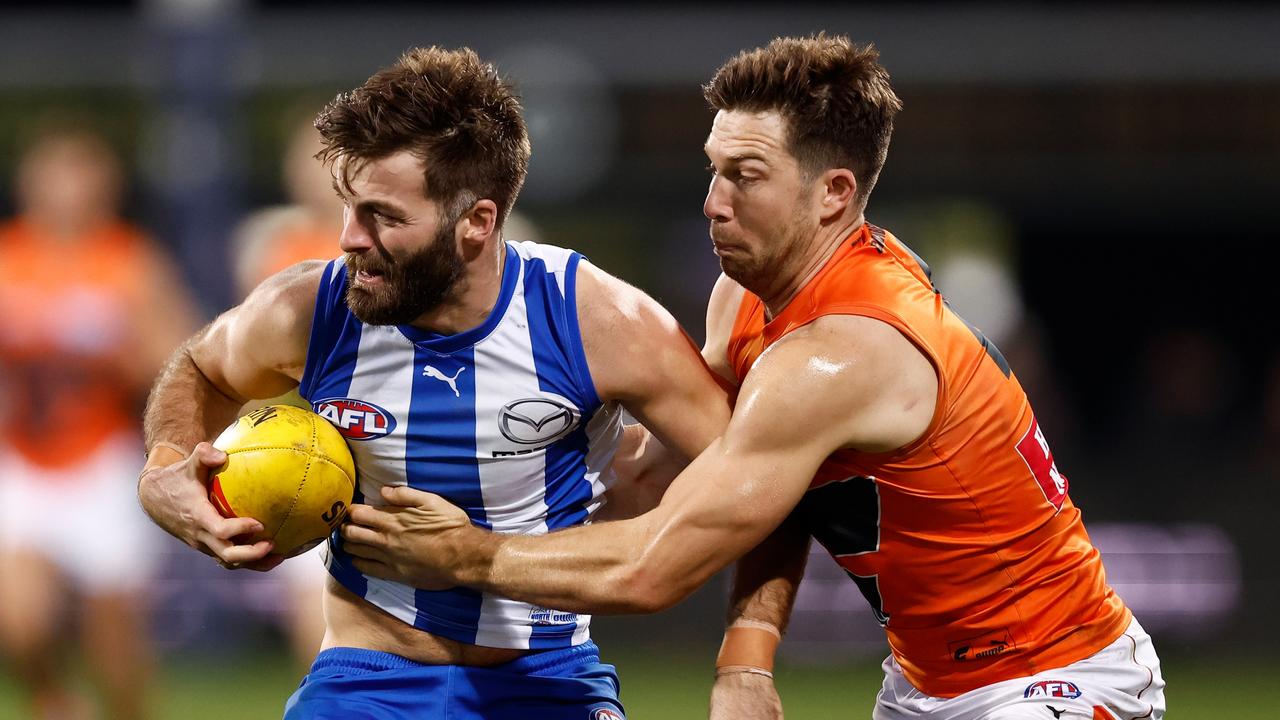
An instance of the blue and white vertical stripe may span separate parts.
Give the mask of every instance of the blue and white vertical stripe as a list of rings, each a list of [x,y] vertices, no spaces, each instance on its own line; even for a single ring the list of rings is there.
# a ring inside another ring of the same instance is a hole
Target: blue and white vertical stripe
[[[589,521],[612,480],[608,467],[621,434],[621,415],[616,404],[602,405],[590,377],[577,324],[575,278],[579,255],[565,249],[531,243],[508,243],[500,297],[484,324],[457,335],[442,336],[408,326],[362,325],[345,306],[346,274],[341,259],[330,263],[321,282],[301,394],[348,437],[359,479],[358,501],[379,505],[381,486],[407,485],[439,494],[465,509],[475,524],[503,533],[539,534]],[[580,644],[589,638],[589,617],[543,608],[463,588],[431,592],[362,575],[354,568],[335,534],[327,558],[330,573],[348,589],[392,615],[427,632],[468,643],[501,648],[556,648]]]

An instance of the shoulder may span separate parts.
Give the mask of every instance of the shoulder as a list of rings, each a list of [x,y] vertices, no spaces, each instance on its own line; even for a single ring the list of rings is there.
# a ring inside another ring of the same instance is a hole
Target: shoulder
[[[736,378],[728,359],[728,346],[739,309],[746,291],[743,287],[722,273],[714,285],[708,303],[706,319],[706,340],[702,353],[706,361],[719,375],[732,382],[736,382]]]
[[[739,404],[756,404],[772,413],[788,407],[802,407],[807,425],[839,427],[841,446],[868,452],[885,452],[902,448],[917,439],[929,426],[936,408],[938,385],[936,371],[924,353],[894,327],[874,318],[856,315],[826,315],[791,332],[764,351],[745,379]]]
[[[318,292],[326,271],[327,262],[322,260],[310,260],[295,264],[269,277],[252,290],[243,303],[235,310],[254,326],[267,328],[293,336],[301,332],[305,338],[308,334]]]
[[[643,389],[647,382],[661,382],[671,365],[687,363],[689,357],[697,358],[696,347],[671,314],[645,292],[606,272],[584,259],[579,263],[576,276],[578,324],[589,368],[598,393],[602,399],[624,399]]]
[[[584,345],[588,347],[609,345],[619,349],[643,346],[670,332],[681,332],[678,323],[659,303],[638,288],[604,271],[583,258],[578,264],[576,274],[576,302],[580,329]]]

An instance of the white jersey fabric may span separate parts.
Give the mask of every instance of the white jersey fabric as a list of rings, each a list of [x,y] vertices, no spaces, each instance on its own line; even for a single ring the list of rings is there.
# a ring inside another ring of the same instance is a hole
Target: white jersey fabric
[[[891,655],[884,663],[885,679],[872,716],[874,720],[1161,720],[1165,713],[1164,683],[1159,662],[1150,638],[1135,619],[1116,641],[1089,657],[1061,668],[1046,670],[1033,676],[1012,679],[981,687],[953,698],[939,698],[924,694],[911,685]]]

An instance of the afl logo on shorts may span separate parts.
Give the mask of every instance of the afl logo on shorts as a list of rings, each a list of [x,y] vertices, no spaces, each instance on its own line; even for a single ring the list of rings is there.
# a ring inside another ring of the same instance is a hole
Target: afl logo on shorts
[[[1037,682],[1027,687],[1024,692],[1024,698],[1043,698],[1074,699],[1079,697],[1083,694],[1074,683],[1067,681],[1059,681],[1047,680]]]
[[[623,716],[611,708],[606,708],[602,707],[594,710],[590,716],[589,720],[626,720]]]
[[[350,398],[330,398],[314,402],[315,412],[335,426],[344,437],[350,440],[366,441],[387,435],[396,428],[396,420],[389,412],[373,404]]]
[[[512,442],[523,445],[543,445],[548,444],[568,434],[577,426],[579,419],[578,411],[566,403],[546,398],[525,398],[508,403],[500,409],[498,422],[500,431],[504,437]]]

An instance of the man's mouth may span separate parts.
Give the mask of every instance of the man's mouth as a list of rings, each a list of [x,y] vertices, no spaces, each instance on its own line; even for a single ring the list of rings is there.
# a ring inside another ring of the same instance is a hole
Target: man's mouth
[[[376,284],[383,281],[384,273],[379,270],[370,270],[360,269],[356,271],[356,279],[359,284]]]

